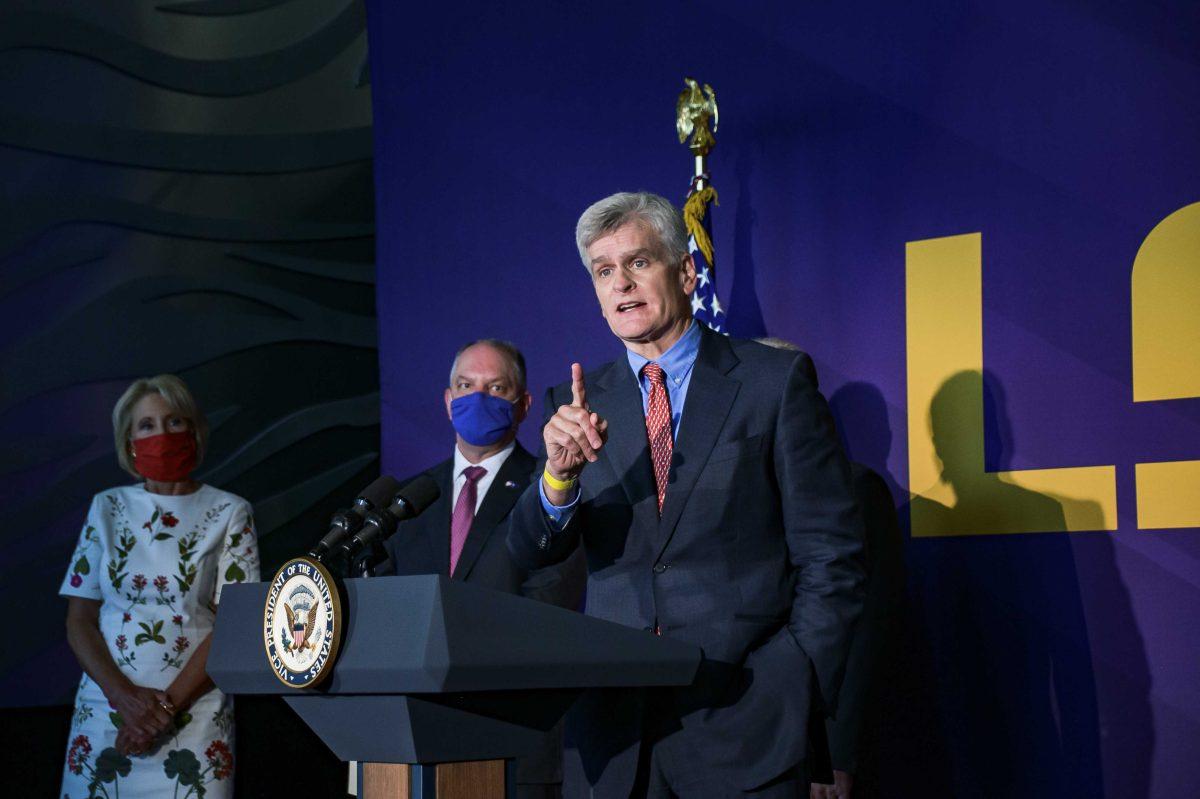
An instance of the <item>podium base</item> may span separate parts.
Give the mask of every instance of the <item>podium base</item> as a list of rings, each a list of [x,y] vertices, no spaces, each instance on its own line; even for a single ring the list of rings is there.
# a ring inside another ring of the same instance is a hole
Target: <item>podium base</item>
[[[505,760],[488,760],[437,764],[436,766],[412,766],[405,764],[377,763],[364,763],[362,767],[362,784],[360,788],[360,799],[494,799],[505,796]],[[429,772],[433,772],[433,780],[428,780]]]

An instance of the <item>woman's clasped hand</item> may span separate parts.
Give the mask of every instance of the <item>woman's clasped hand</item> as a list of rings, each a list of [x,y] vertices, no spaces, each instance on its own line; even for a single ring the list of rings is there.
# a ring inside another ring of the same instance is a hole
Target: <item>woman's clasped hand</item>
[[[113,697],[110,702],[121,721],[117,736],[116,748],[123,754],[136,755],[153,748],[163,735],[174,728],[174,706],[166,692],[132,684],[127,688]]]

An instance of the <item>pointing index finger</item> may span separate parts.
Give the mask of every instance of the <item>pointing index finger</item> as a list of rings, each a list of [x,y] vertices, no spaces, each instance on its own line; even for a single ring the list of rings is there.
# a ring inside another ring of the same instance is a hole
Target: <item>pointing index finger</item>
[[[582,366],[578,363],[571,364],[572,380],[572,405],[576,407],[587,408],[586,393]]]

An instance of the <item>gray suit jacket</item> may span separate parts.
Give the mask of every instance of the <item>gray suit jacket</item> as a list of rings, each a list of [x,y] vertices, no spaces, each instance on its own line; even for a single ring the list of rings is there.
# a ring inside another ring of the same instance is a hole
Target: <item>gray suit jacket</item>
[[[590,408],[609,421],[609,439],[598,460],[582,472],[580,504],[566,529],[555,534],[542,510],[536,479],[513,508],[508,543],[517,561],[530,569],[563,560],[583,542],[589,573],[586,613],[637,628],[660,627],[662,634],[701,646],[706,657],[694,685],[674,691],[669,703],[692,763],[747,789],[762,785],[804,759],[807,742],[806,722],[813,705],[832,711],[843,671],[851,628],[862,604],[862,522],[851,490],[850,476],[809,356],[724,337],[704,329],[683,412],[663,512],[659,518],[640,393],[633,372],[623,357],[586,377]],[[594,692],[578,702],[569,725],[589,780],[598,795],[627,795],[635,775],[645,707],[639,696]],[[548,392],[547,415],[570,400],[570,385],[565,383]]]

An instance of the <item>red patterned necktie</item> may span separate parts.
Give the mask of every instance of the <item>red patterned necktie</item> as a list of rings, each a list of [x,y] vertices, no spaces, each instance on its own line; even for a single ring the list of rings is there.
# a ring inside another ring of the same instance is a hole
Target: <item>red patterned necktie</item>
[[[453,575],[474,519],[477,496],[477,482],[488,472],[484,467],[470,466],[463,470],[466,481],[459,494],[451,519],[450,560],[449,573]]]
[[[643,372],[650,384],[650,388],[646,414],[646,427],[657,491],[658,510],[661,517],[668,481],[673,448],[673,441],[670,405],[664,379],[665,375],[661,367],[650,361],[643,368]]]

